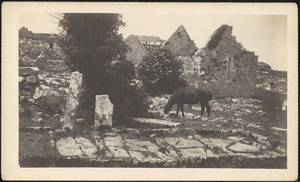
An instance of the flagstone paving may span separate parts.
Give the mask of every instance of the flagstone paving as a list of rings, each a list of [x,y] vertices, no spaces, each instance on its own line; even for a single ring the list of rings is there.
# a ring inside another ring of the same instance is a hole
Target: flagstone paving
[[[161,137],[157,136],[150,138],[140,137],[139,133],[127,135],[122,132],[104,132],[102,133],[94,133],[93,137],[77,136],[72,137],[68,136],[56,140],[56,147],[61,156],[66,157],[76,157],[87,160],[103,160],[107,159],[112,161],[127,161],[128,167],[133,166],[138,166],[153,167],[157,166],[168,167],[175,167],[180,163],[184,166],[194,165],[198,167],[207,166],[207,160],[227,161],[229,157],[240,162],[248,162],[255,159],[259,159],[263,161],[265,159],[273,159],[276,164],[277,157],[281,165],[279,168],[285,167],[282,161],[286,160],[286,151],[284,148],[272,147],[264,136],[260,135],[251,134],[252,138],[247,136],[243,137],[232,135],[221,137],[210,137],[197,134],[193,136],[176,136]],[[263,165],[262,162],[256,165]],[[215,165],[221,165],[216,162]]]

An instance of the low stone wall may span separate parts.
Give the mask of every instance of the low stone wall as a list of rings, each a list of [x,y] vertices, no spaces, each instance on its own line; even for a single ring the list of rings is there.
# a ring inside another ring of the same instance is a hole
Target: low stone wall
[[[64,60],[47,60],[43,57],[39,57],[37,61],[37,66],[38,64],[39,69],[49,71],[56,72],[60,72],[67,71],[69,68],[66,64]]]
[[[34,67],[20,67],[19,70],[19,94],[20,98],[22,96],[29,99],[33,98],[33,96],[35,93],[36,87],[39,87],[40,83],[38,75],[39,69],[40,68]]]
[[[46,61],[43,67],[45,67],[43,68],[49,71],[64,71],[68,70],[68,66],[66,64],[64,60],[50,60]]]

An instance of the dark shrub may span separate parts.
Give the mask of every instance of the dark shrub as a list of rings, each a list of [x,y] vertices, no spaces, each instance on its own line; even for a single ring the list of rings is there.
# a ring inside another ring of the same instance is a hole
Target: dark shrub
[[[138,73],[139,77],[143,82],[148,93],[155,95],[161,93],[171,93],[176,89],[180,87],[186,87],[186,83],[180,76],[183,71],[183,66],[181,61],[173,56],[170,51],[162,49],[158,49],[160,50],[155,50],[147,54],[143,60],[138,67]]]
[[[60,45],[66,56],[67,62],[72,71],[79,71],[83,76],[83,91],[80,97],[78,117],[83,117],[88,124],[92,124],[94,121],[95,95],[107,94],[114,105],[114,120],[121,122],[125,121],[131,117],[140,115],[147,111],[146,94],[136,86],[133,82],[135,74],[134,68],[132,63],[126,60],[125,55],[128,49],[128,47],[124,41],[122,35],[118,33],[119,28],[125,25],[121,19],[121,15],[117,14],[64,14],[59,23],[63,30]]]

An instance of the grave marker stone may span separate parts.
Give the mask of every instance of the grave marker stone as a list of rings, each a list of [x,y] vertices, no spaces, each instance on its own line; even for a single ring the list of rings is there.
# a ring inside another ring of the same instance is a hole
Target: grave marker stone
[[[71,77],[69,89],[64,90],[66,91],[67,98],[66,109],[64,120],[63,129],[64,131],[67,127],[68,128],[71,130],[73,130],[74,126],[75,126],[79,101],[79,97],[82,86],[82,74],[81,74],[78,72],[72,72]]]
[[[95,125],[94,123],[95,128],[99,127],[100,126],[106,125],[108,126],[112,126],[112,121],[113,109],[114,105],[111,103],[109,98],[108,95],[96,95],[95,110]]]

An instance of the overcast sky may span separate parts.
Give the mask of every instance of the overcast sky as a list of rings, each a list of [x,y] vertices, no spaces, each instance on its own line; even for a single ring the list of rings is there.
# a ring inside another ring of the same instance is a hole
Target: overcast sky
[[[254,51],[259,57],[258,60],[270,64],[273,69],[278,70],[287,70],[287,44],[287,21],[286,16],[274,15],[267,16],[265,15],[245,15],[239,16],[225,15],[203,15],[181,14],[142,14],[137,16],[136,14],[123,14],[123,19],[126,23],[126,26],[119,31],[126,37],[129,35],[137,35],[158,36],[162,39],[168,39],[180,25],[184,26],[192,39],[196,44],[198,48],[204,47],[212,33],[223,24],[233,26],[233,35],[236,36],[238,42],[241,42],[246,49],[250,51]],[[58,26],[56,19],[47,14],[23,14],[20,18],[20,29],[23,25],[35,33],[57,33]]]

